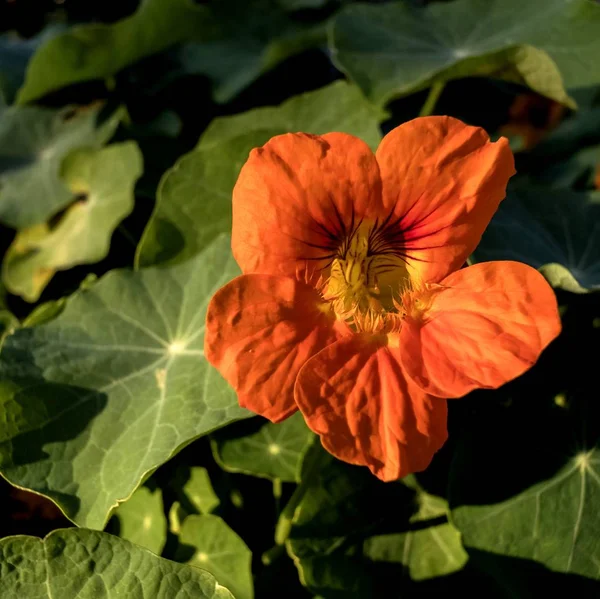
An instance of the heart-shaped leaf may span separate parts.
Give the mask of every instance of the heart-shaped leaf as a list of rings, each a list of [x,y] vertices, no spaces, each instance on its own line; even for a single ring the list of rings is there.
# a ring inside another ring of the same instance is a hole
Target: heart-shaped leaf
[[[203,357],[204,312],[213,292],[239,272],[229,250],[229,238],[221,237],[197,257],[176,267],[147,269],[139,272],[124,270],[111,272],[94,285],[75,294],[55,320],[33,328],[20,328],[5,340],[0,357],[0,412],[4,421],[0,438],[0,469],[9,481],[52,498],[76,524],[102,529],[112,509],[129,496],[147,475],[194,439],[249,413],[239,408],[233,391]]]
[[[84,599],[117,599],[123,597],[130,599],[234,599],[232,594],[206,571],[160,558],[145,549],[127,541],[105,533],[82,529],[55,530],[43,540],[34,537],[22,536],[8,537],[0,540],[0,596],[4,598],[39,599],[73,598]]]

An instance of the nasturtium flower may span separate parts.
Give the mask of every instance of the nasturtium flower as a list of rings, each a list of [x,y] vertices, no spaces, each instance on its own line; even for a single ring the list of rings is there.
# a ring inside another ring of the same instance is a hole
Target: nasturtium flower
[[[232,250],[243,274],[216,292],[208,307],[204,355],[236,390],[241,405],[277,423],[300,409],[309,427],[320,436],[324,447],[343,461],[367,466],[382,480],[392,480],[426,468],[447,437],[447,398],[457,398],[476,388],[497,388],[530,368],[561,329],[555,294],[539,272],[527,265],[509,261],[482,263],[462,268],[504,196],[507,182],[514,173],[513,156],[504,137],[492,144],[484,131],[449,117],[422,117],[403,124],[384,137],[375,155],[363,141],[341,132],[323,135],[287,134],[274,137],[263,147],[253,150],[241,171],[233,192]]]

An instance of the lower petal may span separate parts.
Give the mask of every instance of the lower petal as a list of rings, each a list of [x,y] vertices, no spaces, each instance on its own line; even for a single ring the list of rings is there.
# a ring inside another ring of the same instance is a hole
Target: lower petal
[[[213,297],[208,307],[205,337],[205,356],[238,393],[240,405],[275,422],[282,420],[297,410],[294,400],[293,390],[298,371],[310,357],[340,337],[334,318],[319,295],[312,287],[290,278],[265,275],[242,275],[221,288]]]
[[[533,268],[518,262],[499,261],[477,264],[456,272],[445,278],[430,298],[423,301],[429,306],[423,314],[404,320],[400,336],[400,351],[406,371],[425,392],[441,397],[459,397],[477,388],[497,388],[522,374],[535,363],[546,346],[560,333],[561,325],[555,294],[541,274]]]
[[[385,481],[395,480],[413,472],[424,470],[429,464],[434,454],[446,441],[447,401],[431,397],[418,388],[405,374],[399,361],[397,349],[389,348],[383,340],[365,336],[354,335],[333,344],[321,351],[304,365],[298,376],[295,389],[295,399],[309,427],[321,437],[322,444],[331,454],[348,463],[367,466],[379,478]]]

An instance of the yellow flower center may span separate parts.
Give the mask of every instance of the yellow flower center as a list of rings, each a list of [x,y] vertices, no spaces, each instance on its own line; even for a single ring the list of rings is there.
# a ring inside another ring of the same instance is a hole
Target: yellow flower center
[[[406,312],[403,299],[411,289],[411,282],[405,260],[394,248],[382,243],[373,234],[374,226],[363,223],[344,241],[331,265],[330,275],[323,288],[323,298],[329,301],[337,317],[345,321],[356,332],[386,333],[397,331]]]

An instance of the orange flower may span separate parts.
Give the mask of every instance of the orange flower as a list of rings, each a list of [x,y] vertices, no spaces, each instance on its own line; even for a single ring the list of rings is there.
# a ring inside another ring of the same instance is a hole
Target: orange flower
[[[389,481],[426,468],[447,437],[447,399],[461,396],[476,388],[496,388],[530,368],[561,327],[553,290],[535,269],[514,261],[483,263],[460,270],[505,195],[506,182],[514,173],[513,158],[505,138],[492,144],[484,131],[448,117],[424,117],[404,124],[386,135],[375,156],[364,142],[350,135],[335,133],[325,135],[289,134],[278,136],[250,154],[233,191],[233,253],[244,274],[220,289],[211,300],[207,316],[205,355],[237,392],[241,405],[275,422],[285,419],[299,408],[328,451],[346,462],[368,466],[379,478]]]

